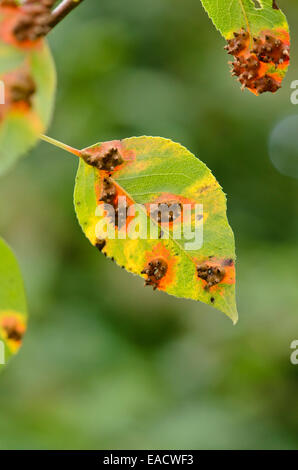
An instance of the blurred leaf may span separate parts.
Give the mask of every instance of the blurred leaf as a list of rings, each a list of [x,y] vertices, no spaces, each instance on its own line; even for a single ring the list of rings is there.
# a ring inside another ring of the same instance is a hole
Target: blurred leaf
[[[81,160],[77,176],[75,191],[75,207],[79,222],[88,239],[107,256],[114,259],[118,265],[122,266],[132,273],[144,276],[147,284],[178,297],[184,297],[202,301],[215,307],[227,314],[236,323],[237,313],[235,302],[235,262],[234,237],[226,217],[226,198],[221,188],[208,168],[185,148],[169,140],[156,137],[140,137],[97,144],[81,152],[85,161]],[[204,243],[190,246],[186,230],[190,229],[194,238],[195,226],[204,233]],[[116,215],[114,221],[106,205],[115,209]],[[182,234],[175,238],[175,233],[181,222]],[[185,216],[187,210],[187,204],[192,215],[188,222]],[[196,212],[196,205],[203,205],[202,213]],[[170,212],[163,212],[164,220],[159,212],[170,207]],[[135,204],[140,204],[134,213],[130,211]],[[157,212],[152,211],[152,204],[156,204]],[[152,225],[157,231],[152,238]],[[121,206],[125,198],[127,209]],[[99,220],[99,209],[102,209],[102,216]],[[104,227],[108,228],[103,238]]]
[[[5,364],[10,356],[17,353],[22,343],[23,336],[26,330],[27,318],[27,309],[23,283],[19,267],[14,255],[11,250],[0,237],[0,327],[0,351],[1,355],[0,360],[1,367],[5,359]]]
[[[288,24],[284,15],[272,0],[220,0],[201,0],[204,7],[214,24],[228,42],[226,48],[229,54],[235,56],[235,61],[232,65],[232,73],[237,76],[243,88],[247,87],[251,91],[257,95],[267,91],[276,92],[280,87],[289,65],[289,55],[290,41]]]
[[[6,171],[24,154],[35,144],[39,137],[46,129],[49,123],[53,108],[56,79],[55,68],[51,54],[45,41],[40,39],[33,41],[17,41],[12,32],[16,22],[20,15],[19,8],[1,6],[0,11],[0,62],[1,98],[0,111],[0,176]]]

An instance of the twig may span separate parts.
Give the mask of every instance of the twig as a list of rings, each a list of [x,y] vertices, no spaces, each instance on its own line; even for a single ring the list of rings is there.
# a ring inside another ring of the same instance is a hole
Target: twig
[[[49,24],[50,27],[52,28],[62,21],[73,9],[80,5],[83,1],[84,0],[64,0],[52,11],[51,16],[51,18]]]

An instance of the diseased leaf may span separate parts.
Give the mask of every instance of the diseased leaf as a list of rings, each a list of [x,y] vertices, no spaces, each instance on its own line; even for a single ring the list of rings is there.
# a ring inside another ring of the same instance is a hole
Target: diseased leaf
[[[1,369],[11,356],[17,353],[21,345],[24,334],[26,330],[27,320],[27,311],[26,302],[22,278],[18,264],[11,250],[0,237],[0,367]]]
[[[14,32],[22,16],[22,7],[0,6],[0,79],[1,103],[4,97],[4,104],[0,104],[0,176],[6,171],[24,154],[35,144],[41,133],[45,132],[50,120],[53,108],[56,80],[55,68],[51,54],[45,40],[41,39],[20,41]]]
[[[268,91],[274,93],[281,87],[281,83],[287,71],[289,64],[290,40],[288,23],[283,13],[272,0],[201,0],[202,4],[216,27],[228,42],[226,49],[229,54],[233,55],[235,60],[232,64],[232,75],[236,75],[243,88],[247,88],[257,95]]]
[[[140,137],[97,144],[83,151],[76,180],[74,200],[75,208],[80,225],[90,242],[107,256],[114,259],[118,265],[124,267],[129,271],[145,278],[146,284],[175,296],[199,300],[217,308],[226,314],[236,323],[237,313],[235,301],[235,256],[234,237],[226,216],[226,198],[221,188],[208,168],[184,147],[169,140],[157,137]],[[203,245],[199,242],[191,246],[187,230],[192,230],[192,236],[203,233]],[[98,236],[99,228],[106,224],[107,237]],[[171,211],[164,211],[165,219],[158,211],[171,206]],[[182,227],[182,235],[175,238],[180,222]],[[135,215],[131,210],[134,204],[140,204]],[[111,206],[115,209],[116,213],[114,220],[110,211]],[[127,210],[120,204],[126,199]],[[152,235],[152,227],[156,230],[154,239]],[[144,233],[140,228],[141,224],[146,227]],[[190,219],[185,218],[189,209]]]

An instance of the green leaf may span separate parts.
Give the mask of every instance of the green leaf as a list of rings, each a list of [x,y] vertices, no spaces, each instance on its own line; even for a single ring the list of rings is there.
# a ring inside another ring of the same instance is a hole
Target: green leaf
[[[27,308],[23,283],[19,267],[14,255],[11,250],[4,241],[0,238],[0,325],[0,367],[3,367],[3,362],[7,363],[8,359],[13,355],[17,353],[21,345],[24,334],[26,330],[27,318]]]
[[[286,18],[280,9],[276,8],[275,3],[271,0],[201,0],[203,6],[216,27],[228,42],[227,50],[229,54],[234,55],[235,61],[232,67],[233,74],[237,76],[241,84],[257,95],[266,91],[274,92],[278,90],[289,66],[289,53],[290,45],[289,28]]]
[[[0,176],[4,173],[22,156],[35,145],[41,133],[45,132],[49,124],[52,113],[54,101],[56,82],[55,66],[49,49],[45,40],[27,41],[23,44],[18,42],[12,37],[11,30],[13,15],[19,14],[17,8],[0,7],[0,93],[3,99],[3,86],[5,103],[0,105]]]
[[[171,295],[199,300],[215,307],[237,322],[237,311],[235,301],[235,256],[234,237],[226,216],[226,198],[221,188],[208,168],[184,147],[169,140],[157,137],[140,137],[97,144],[83,151],[76,180],[74,200],[77,217],[84,232],[92,244],[127,270],[144,278],[148,284]],[[105,212],[105,217],[100,217],[99,211],[108,202],[117,209],[120,196],[125,197],[129,208],[134,204],[141,205],[134,216],[128,212],[127,224],[121,220],[119,211],[114,222],[110,213]],[[173,221],[169,223],[169,218],[161,223],[156,213],[149,212],[150,204],[156,204],[160,209],[162,204],[175,205],[175,210],[181,208],[183,213],[172,214]],[[194,230],[195,226],[204,236],[203,245],[192,246],[188,244],[188,237],[184,229]],[[145,227],[144,239],[131,239],[137,221],[141,221]],[[99,234],[99,230],[105,223],[110,231],[104,239]],[[191,221],[183,220],[186,205],[191,208]],[[182,236],[175,239],[175,231],[182,220]],[[150,224],[159,232],[153,240]],[[196,204],[203,209],[199,216],[195,215]],[[113,229],[117,237],[113,239]],[[127,239],[119,239],[125,235]]]

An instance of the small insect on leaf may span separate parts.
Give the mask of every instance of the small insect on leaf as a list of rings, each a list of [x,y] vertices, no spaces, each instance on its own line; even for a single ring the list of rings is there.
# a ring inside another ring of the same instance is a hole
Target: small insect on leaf
[[[226,216],[226,198],[220,186],[206,165],[182,146],[169,140],[157,137],[139,137],[97,144],[81,151],[81,159],[76,180],[74,201],[76,213],[80,224],[86,236],[97,249],[130,272],[143,277],[145,285],[172,295],[202,301],[224,312],[236,323],[238,317],[235,300],[235,254],[234,237]]]
[[[282,81],[288,69],[290,61],[290,40],[288,23],[284,15],[277,5],[275,1],[269,0],[258,1],[254,0],[223,0],[219,2],[214,0],[201,0],[202,4],[216,27],[228,42],[224,49],[235,59],[230,62],[232,75],[237,77],[242,89],[247,88],[257,96],[265,92],[275,93],[281,87]]]
[[[26,302],[22,278],[18,264],[11,250],[1,238],[0,239],[0,327],[0,369],[6,364],[11,356],[17,353],[22,343],[23,338],[26,331],[27,321],[27,311]]]
[[[48,47],[42,36],[48,31],[47,27],[43,22],[47,17],[48,6],[46,0],[39,2],[29,2],[23,5],[17,5],[17,2],[5,0],[0,3],[0,176],[6,171],[37,142],[40,133],[44,132],[49,123],[53,106],[56,80],[55,67]]]

